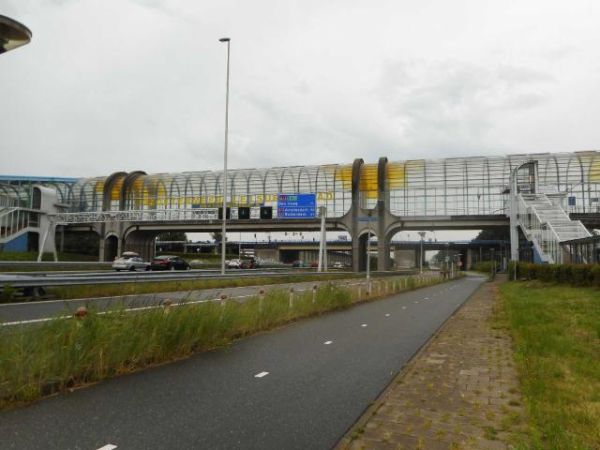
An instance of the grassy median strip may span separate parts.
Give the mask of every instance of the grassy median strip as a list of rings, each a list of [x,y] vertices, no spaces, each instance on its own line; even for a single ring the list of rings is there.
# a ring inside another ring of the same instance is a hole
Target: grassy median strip
[[[231,300],[201,303],[176,307],[168,306],[130,313],[122,309],[103,315],[90,310],[85,317],[50,321],[36,326],[0,327],[0,409],[31,401],[52,393],[180,358],[228,344],[234,339],[275,327],[300,318],[348,307],[353,303],[441,282],[439,277],[420,278],[415,276],[375,279],[370,293],[364,284],[346,282],[342,284],[323,283],[314,291],[292,292],[285,290],[270,290],[263,295],[251,298],[241,303]]]
[[[53,299],[66,299],[93,298],[130,295],[160,293],[164,292],[187,291],[228,287],[260,286],[265,285],[314,281],[323,281],[352,278],[360,275],[344,273],[330,273],[325,275],[321,274],[303,272],[296,274],[273,276],[266,275],[232,277],[219,279],[202,278],[173,281],[153,281],[149,279],[128,282],[100,284],[74,285],[69,286],[51,287],[46,289],[46,298]],[[3,287],[5,291],[0,297],[0,303],[6,303],[24,300],[16,295],[16,290],[8,284]]]
[[[66,286],[49,288],[47,292],[53,296],[60,299],[89,298],[100,297],[158,293],[163,292],[188,291],[229,287],[259,286],[277,284],[314,281],[323,281],[357,277],[353,274],[337,274],[333,273],[325,275],[313,273],[300,273],[291,275],[273,276],[242,276],[234,278],[210,279],[200,278],[193,280],[169,281],[153,281],[149,280],[140,282],[71,286]]]
[[[503,308],[507,315],[515,343],[517,364],[519,369],[524,397],[531,421],[531,440],[529,449],[600,449],[600,290],[593,288],[577,288],[545,284],[535,281],[516,283],[506,283],[501,286]]]

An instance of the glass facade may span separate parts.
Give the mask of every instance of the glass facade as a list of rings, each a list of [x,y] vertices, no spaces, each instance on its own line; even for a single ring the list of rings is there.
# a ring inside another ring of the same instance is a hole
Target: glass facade
[[[431,216],[507,214],[506,203],[511,170],[530,160],[538,161],[537,183],[539,192],[564,195],[564,208],[570,212],[600,212],[600,159],[597,150],[571,153],[522,154],[506,156],[451,158],[428,160],[391,161],[387,163],[385,186],[389,195],[390,212],[397,216]],[[222,206],[222,171],[200,171],[193,172],[150,174],[137,173],[131,174],[119,173],[106,177],[80,179],[73,187],[73,211],[101,211],[106,203],[105,210],[181,210]],[[317,205],[327,207],[329,217],[341,217],[350,210],[352,202],[352,164],[345,165],[301,166],[261,169],[232,170],[228,172],[228,206],[272,206],[276,218],[277,194],[316,193]],[[364,208],[374,208],[378,200],[379,164],[364,163],[361,167],[358,185],[359,203]]]
[[[277,194],[316,193],[317,206],[326,206],[330,217],[339,217],[348,212],[351,206],[351,166],[326,165],[324,166],[302,166],[262,169],[234,170],[228,171],[228,205],[232,207],[245,206],[272,206],[276,218]],[[107,210],[147,210],[208,208],[222,206],[222,171],[203,171],[199,172],[165,173],[148,175],[140,174],[134,178],[128,178],[127,174],[114,175],[108,190],[109,201]],[[106,176],[87,179],[81,179],[74,187],[76,198],[74,211],[102,211],[105,186],[107,182]]]

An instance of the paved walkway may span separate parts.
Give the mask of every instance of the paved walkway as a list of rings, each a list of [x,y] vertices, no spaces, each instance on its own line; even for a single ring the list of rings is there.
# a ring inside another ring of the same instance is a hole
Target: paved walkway
[[[507,332],[498,321],[491,318],[497,293],[499,279],[495,282],[485,283],[412,360],[338,445],[337,450],[380,449],[509,449],[510,432],[520,429],[523,415],[516,371],[512,358],[511,341]]]

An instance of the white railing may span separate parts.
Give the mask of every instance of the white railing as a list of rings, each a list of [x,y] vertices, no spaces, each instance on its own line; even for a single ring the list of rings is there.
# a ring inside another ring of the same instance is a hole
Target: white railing
[[[39,226],[37,218],[37,211],[26,208],[20,208],[16,207],[14,208],[8,208],[0,210],[0,242],[6,241],[17,233],[31,226],[35,227]]]
[[[56,224],[100,223],[105,222],[126,222],[130,221],[141,222],[170,221],[181,221],[218,220],[218,208],[196,208],[194,209],[176,209],[154,210],[137,210],[115,211],[82,212],[72,213],[58,213],[48,215],[49,219]]]
[[[533,194],[527,195],[519,194],[517,207],[518,221],[526,237],[533,243],[544,262],[555,263],[562,263],[563,254],[560,243],[567,240],[590,236],[590,234],[580,221],[573,221],[561,207],[554,204],[543,194]]]

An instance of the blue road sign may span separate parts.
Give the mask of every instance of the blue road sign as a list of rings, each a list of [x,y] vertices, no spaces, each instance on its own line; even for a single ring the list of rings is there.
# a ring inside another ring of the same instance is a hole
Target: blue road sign
[[[316,218],[316,194],[312,194],[278,194],[277,213],[278,218],[302,219],[303,218]]]

